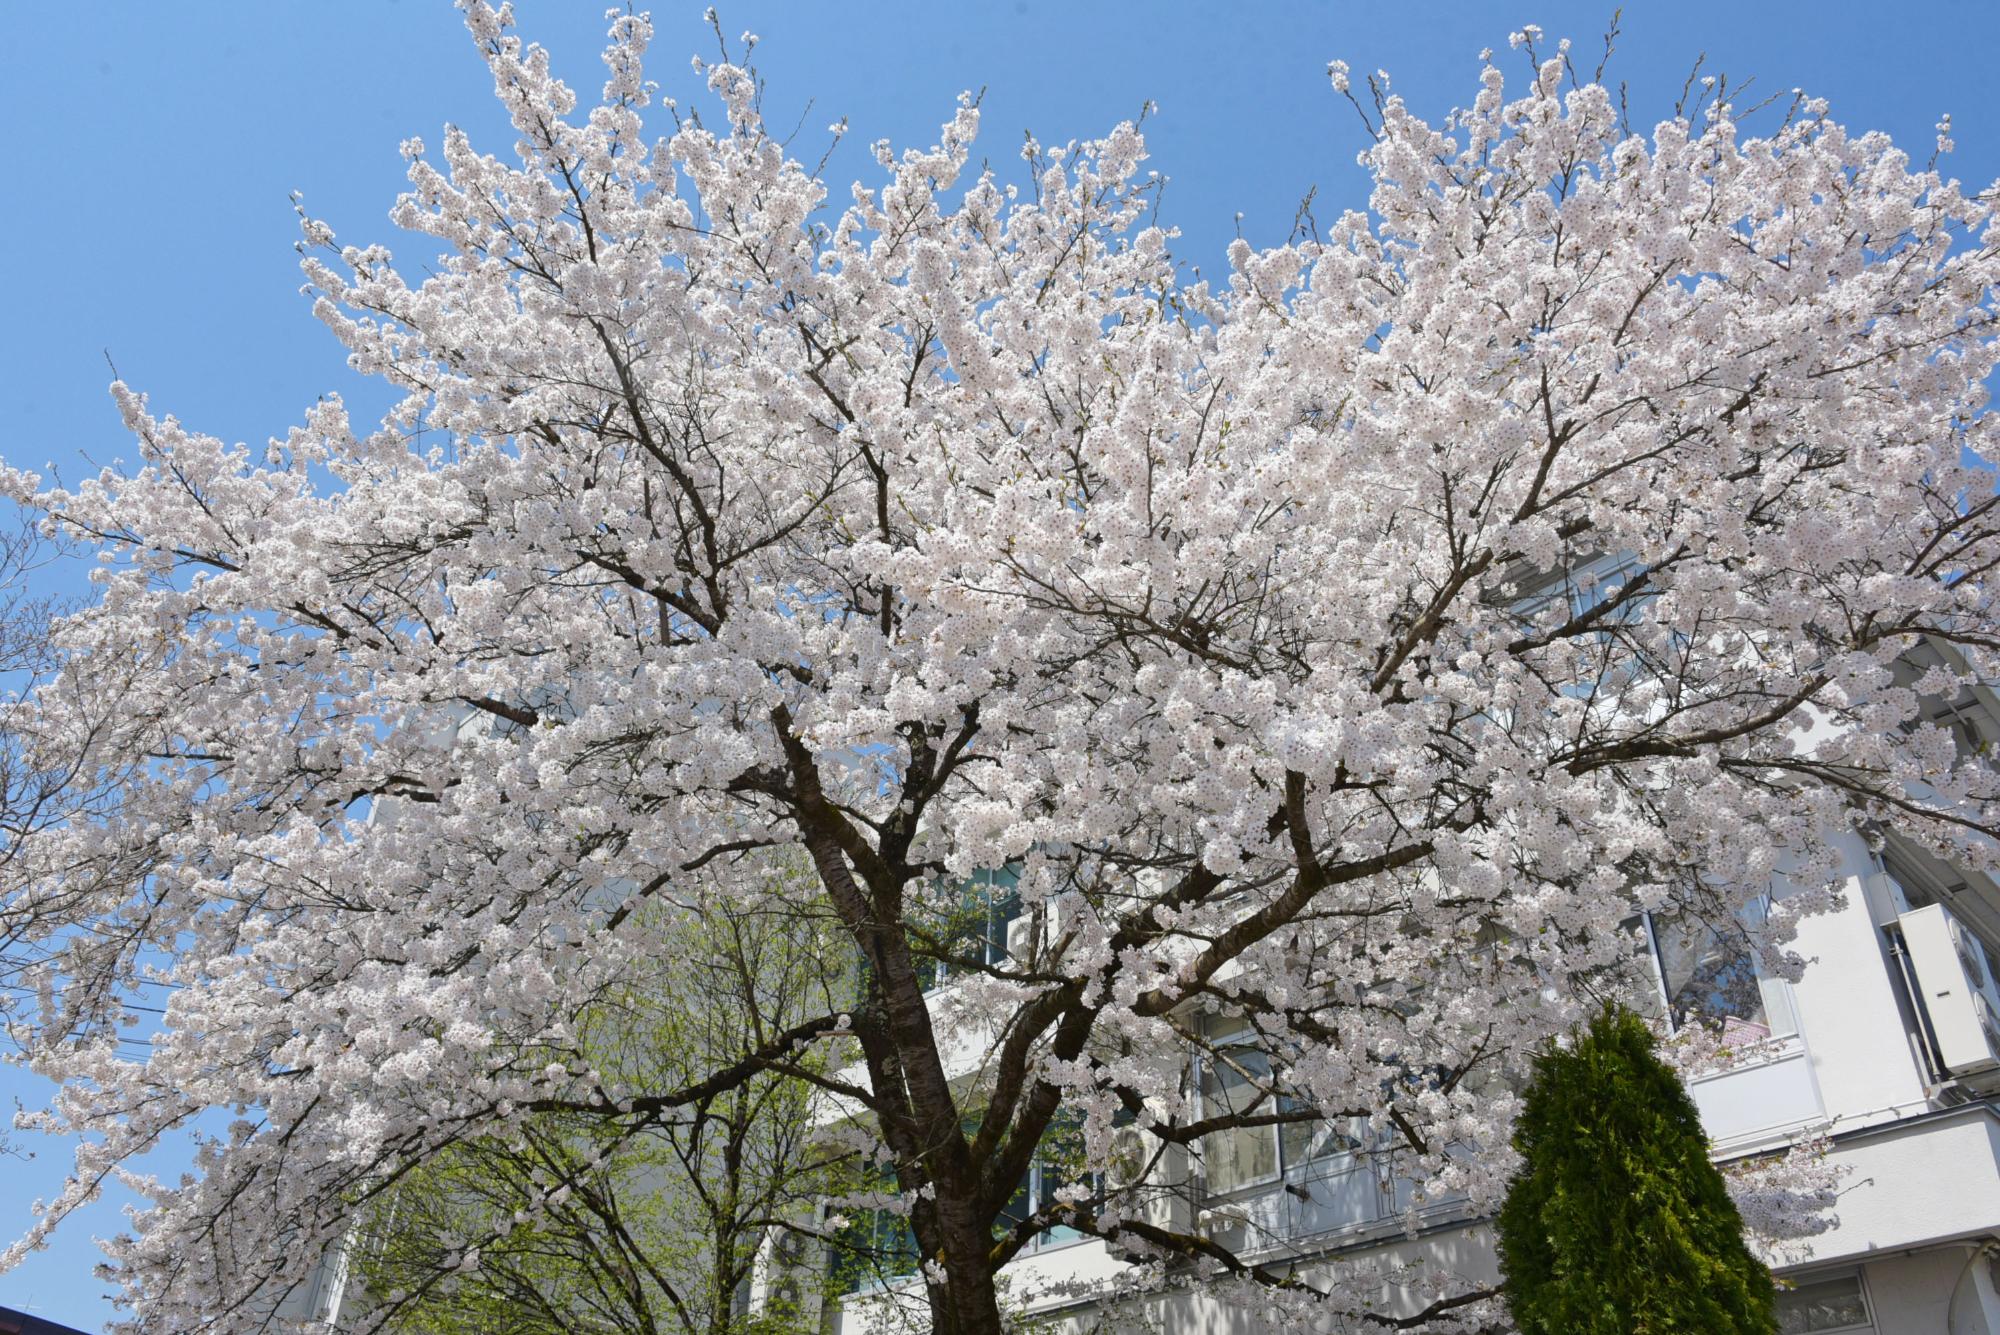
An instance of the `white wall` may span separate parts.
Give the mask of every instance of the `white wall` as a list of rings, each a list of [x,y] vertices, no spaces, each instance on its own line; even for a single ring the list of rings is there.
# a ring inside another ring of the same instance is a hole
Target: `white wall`
[[[1995,1335],[2000,1313],[1985,1299],[1991,1288],[1981,1282],[1986,1268],[1970,1247],[1953,1247],[1889,1257],[1862,1267],[1878,1335]]]
[[[1815,1079],[1810,1053],[1801,1039],[1784,1043],[1777,1058],[1689,1083],[1689,1090],[1702,1117],[1703,1126],[1720,1154],[1729,1155],[1775,1147],[1786,1143],[1793,1132],[1825,1121],[1825,1107]]]
[[[1793,988],[1802,1032],[1819,1095],[1836,1132],[1909,1115],[1928,1107],[1925,1081],[1900,1011],[1879,929],[1870,912],[1861,879],[1876,866],[1859,837],[1849,837],[1845,850],[1849,875],[1843,909],[1804,920],[1793,949],[1810,961],[1801,980]]]
[[[1913,1124],[1891,1127],[1837,1145],[1829,1158],[1851,1171],[1841,1187],[1838,1228],[1815,1244],[1816,1257],[1827,1259],[1901,1250],[2000,1230],[2000,1117],[1981,1104]]]

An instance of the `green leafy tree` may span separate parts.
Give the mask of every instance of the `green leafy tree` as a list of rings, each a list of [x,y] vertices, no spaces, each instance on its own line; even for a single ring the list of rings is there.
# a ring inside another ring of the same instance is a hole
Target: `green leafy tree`
[[[1568,1049],[1552,1047],[1538,1059],[1513,1142],[1525,1158],[1497,1222],[1507,1301],[1522,1335],[1771,1335],[1776,1329],[1773,1280],[1744,1242],[1741,1219],[1715,1166],[1695,1107],[1675,1073],[1657,1058],[1648,1026],[1630,1011],[1608,1007]]]
[[[823,1227],[816,1203],[851,1186],[856,1170],[843,1151],[817,1143],[815,1092],[835,1048],[764,1063],[755,1075],[684,1108],[648,1110],[642,1096],[628,1119],[610,1120],[557,1111],[534,1113],[514,1133],[461,1140],[380,1195],[356,1241],[355,1258],[377,1328],[405,1335],[600,1335],[789,1335],[818,1330]],[[708,895],[685,890],[650,911],[673,922],[647,925],[675,949],[640,960],[575,1023],[578,1054],[605,1088],[630,1091],[687,1082],[689,1071],[745,1060],[803,1013],[834,1005],[853,979],[800,875],[777,867],[762,912],[717,913]],[[793,1259],[789,1285],[752,1285],[774,1246]],[[476,1264],[461,1266],[467,1248],[477,1251]]]

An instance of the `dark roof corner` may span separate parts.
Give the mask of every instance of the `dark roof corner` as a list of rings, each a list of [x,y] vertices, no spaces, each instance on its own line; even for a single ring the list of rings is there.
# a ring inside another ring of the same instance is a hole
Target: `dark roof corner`
[[[76,1328],[0,1305],[0,1335],[88,1335]]]

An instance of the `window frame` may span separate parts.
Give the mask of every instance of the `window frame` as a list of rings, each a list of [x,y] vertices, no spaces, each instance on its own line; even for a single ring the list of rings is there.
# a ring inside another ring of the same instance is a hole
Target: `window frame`
[[[1194,1149],[1199,1168],[1202,1197],[1219,1199],[1255,1196],[1282,1185],[1311,1166],[1345,1159],[1357,1161],[1372,1152],[1366,1141],[1356,1136],[1352,1128],[1334,1131],[1350,1148],[1322,1155],[1305,1154],[1295,1163],[1288,1152],[1296,1131],[1357,1119],[1319,1117],[1294,1123],[1275,1122],[1265,1126],[1211,1132],[1201,1137]],[[1252,1133],[1267,1133],[1271,1139],[1271,1156],[1274,1168],[1270,1173],[1237,1182],[1226,1188],[1214,1188],[1210,1169],[1209,1140],[1216,1136]],[[1201,1118],[1212,1116],[1207,1079],[1216,1055],[1234,1048],[1252,1052],[1270,1063],[1272,1055],[1256,1042],[1256,1029],[1245,1021],[1218,1036],[1203,1032],[1204,1045],[1195,1053],[1195,1083]],[[1280,1112],[1304,1105],[1288,1095],[1272,1093]],[[1207,1032],[1212,1020],[1235,1018],[1206,1015],[1201,1026]]]
[[[983,947],[981,963],[989,967],[1004,965],[1009,957],[1007,935],[1010,924],[1021,915],[1022,907],[1019,890],[1021,870],[1018,865],[1010,864],[997,869],[980,869],[960,881],[961,908],[970,911],[977,900],[980,911],[980,926],[964,938],[968,950],[975,943]],[[930,977],[922,989],[928,996],[947,988],[965,973],[943,958],[919,960],[920,974],[927,971]]]
[[[1817,1285],[1852,1279],[1862,1309],[1863,1317],[1861,1323],[1809,1328],[1794,1335],[1858,1335],[1880,1331],[1875,1319],[1872,1300],[1864,1267],[1852,1268],[1787,1278],[1785,1282],[1791,1287],[1779,1291],[1779,1299]]]
[[[1753,952],[1746,957],[1756,989],[1761,1020],[1743,1016],[1721,1017],[1715,1022],[1718,1030],[1731,1018],[1766,1029],[1759,1043],[1777,1045],[1797,1039],[1802,1031],[1796,1001],[1788,981],[1768,975]],[[1707,1017],[1696,1013],[1683,1020],[1676,1015],[1675,993],[1670,986],[1667,960],[1662,945],[1662,926],[1685,920],[1700,924],[1710,934],[1716,929],[1697,914],[1680,920],[1655,911],[1643,911],[1637,916],[1645,937],[1645,950],[1654,996],[1670,1034],[1680,1034],[1689,1027],[1701,1025]],[[1764,914],[1769,914],[1773,900],[1768,890],[1751,902]]]

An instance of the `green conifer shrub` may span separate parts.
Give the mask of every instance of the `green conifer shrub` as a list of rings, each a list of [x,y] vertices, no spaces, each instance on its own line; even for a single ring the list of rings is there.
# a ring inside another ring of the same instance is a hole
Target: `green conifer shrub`
[[[1656,1057],[1645,1022],[1628,1010],[1608,1007],[1568,1049],[1552,1048],[1538,1058],[1513,1141],[1525,1159],[1496,1222],[1507,1301],[1521,1335],[1772,1335],[1776,1328],[1772,1277],[1745,1244],[1740,1216],[1708,1154],[1708,1142],[1691,1099],[1675,1073]]]

